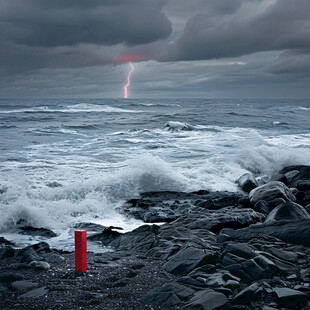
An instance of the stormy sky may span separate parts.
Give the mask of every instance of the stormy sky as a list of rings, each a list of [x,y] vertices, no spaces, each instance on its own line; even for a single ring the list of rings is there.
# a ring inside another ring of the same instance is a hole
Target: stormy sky
[[[35,97],[50,98],[65,97],[122,98],[122,88],[126,81],[126,74],[130,69],[128,61],[132,61],[135,67],[129,97],[137,98],[310,98],[310,0],[304,0],[86,0],[0,0],[0,97]]]

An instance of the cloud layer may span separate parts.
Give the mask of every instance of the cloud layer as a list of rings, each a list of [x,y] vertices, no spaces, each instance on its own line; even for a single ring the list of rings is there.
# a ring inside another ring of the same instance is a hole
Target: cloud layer
[[[159,92],[161,86],[163,91],[173,92],[173,87],[183,84],[183,89],[195,89],[194,84],[203,91],[206,84],[218,90],[220,84],[233,85],[227,77],[231,77],[237,83],[248,81],[258,85],[268,81],[274,85],[289,84],[290,78],[300,82],[299,91],[304,83],[310,82],[310,0],[304,0],[135,0],[26,0],[0,0],[0,74],[10,84],[10,88],[3,83],[0,92],[7,93],[27,75],[35,76],[35,81],[41,73],[45,80],[49,69],[52,74],[57,74],[55,70],[67,71],[74,78],[73,70],[83,70],[86,75],[92,76],[91,69],[103,65],[104,71],[93,70],[102,74],[123,71],[109,66],[124,63],[129,59],[137,62],[153,60],[152,65],[154,69],[153,80],[140,82],[149,93],[151,85]],[[180,72],[176,67],[189,71],[190,76],[197,74],[200,78],[191,78],[191,84],[184,81],[187,74],[171,75],[160,63],[167,63],[166,68],[175,72]],[[213,69],[203,67],[206,61],[214,61]],[[218,59],[222,59],[226,65],[219,64]],[[199,67],[206,69],[204,76]],[[177,82],[171,82],[172,75]],[[51,80],[51,85],[56,82]],[[212,77],[208,74],[212,71]],[[189,66],[183,63],[188,62]]]

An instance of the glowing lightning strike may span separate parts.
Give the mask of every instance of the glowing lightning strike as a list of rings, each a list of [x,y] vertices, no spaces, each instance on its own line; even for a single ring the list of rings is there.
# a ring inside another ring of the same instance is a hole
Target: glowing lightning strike
[[[129,66],[130,64],[131,69],[128,74],[127,79],[127,83],[124,87],[124,98],[128,98],[128,90],[130,86],[131,80],[130,81],[131,75],[134,71],[134,67],[132,63],[130,61]]]

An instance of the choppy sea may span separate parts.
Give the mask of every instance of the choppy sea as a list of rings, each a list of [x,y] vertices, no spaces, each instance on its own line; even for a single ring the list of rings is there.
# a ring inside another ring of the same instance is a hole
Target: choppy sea
[[[269,175],[290,164],[310,164],[310,100],[255,100],[223,99],[172,100],[158,99],[154,100],[78,99],[41,99],[0,99],[0,234],[22,245],[37,240],[24,236],[15,234],[15,227],[21,220],[32,226],[50,228],[59,235],[53,241],[55,246],[70,244],[73,225],[79,222],[92,222],[123,227],[127,231],[142,224],[136,220],[125,218],[115,210],[127,199],[135,197],[141,192],[170,190],[175,191],[190,191],[202,189],[237,191],[236,179],[248,170],[257,176]]]

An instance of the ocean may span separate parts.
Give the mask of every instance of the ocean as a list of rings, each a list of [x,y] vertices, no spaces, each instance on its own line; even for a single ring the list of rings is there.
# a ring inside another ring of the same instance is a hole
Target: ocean
[[[71,247],[73,226],[79,222],[90,222],[123,227],[125,231],[140,226],[142,222],[126,218],[116,210],[128,199],[136,197],[143,191],[192,191],[200,189],[238,191],[236,181],[243,173],[250,171],[256,176],[271,175],[284,166],[295,164],[310,164],[310,100],[278,100],[200,99],[193,100],[149,99],[1,99],[0,108],[0,234],[22,245],[37,241],[36,237],[17,235],[15,228],[19,223],[52,229],[59,237],[50,239],[49,243],[56,246]]]

